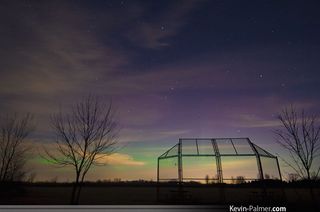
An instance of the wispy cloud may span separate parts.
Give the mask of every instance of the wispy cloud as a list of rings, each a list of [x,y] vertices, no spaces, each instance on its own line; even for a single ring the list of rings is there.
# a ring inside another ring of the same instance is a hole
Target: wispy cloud
[[[9,50],[7,57],[11,57],[10,60],[21,61],[18,63],[11,63],[6,67],[1,79],[1,93],[37,95],[54,95],[63,92],[66,94],[73,93],[80,90],[85,90],[86,85],[96,82],[101,76],[115,71],[116,67],[127,62],[126,54],[121,53],[118,49],[106,46],[102,46],[95,34],[90,32],[88,28],[83,27],[81,24],[88,25],[88,17],[86,11],[80,10],[84,13],[70,13],[70,6],[62,7],[58,10],[60,15],[48,13],[43,15],[41,20],[30,18],[20,22],[20,27],[27,27],[31,29],[31,38],[25,40],[24,45],[17,50]],[[63,20],[58,17],[64,17]]]
[[[127,154],[119,153],[114,153],[114,154],[100,158],[98,162],[105,163],[109,165],[113,165],[118,166],[118,165],[135,166],[144,166],[145,164],[145,162],[141,161],[137,161],[131,156]],[[99,155],[98,156],[99,158]]]
[[[119,141],[120,140],[125,143],[138,141],[139,142],[152,142],[161,140],[164,141],[172,140],[172,142],[176,142],[179,137],[182,137],[190,134],[190,130],[172,129],[173,130],[166,129],[168,130],[160,129],[147,129],[127,128],[123,130],[122,131],[122,135],[121,133]],[[176,140],[172,139],[175,138]]]
[[[173,2],[166,8],[158,16],[154,16],[148,21],[139,22],[139,24],[135,24],[128,32],[127,37],[134,45],[138,45],[146,48],[157,49],[162,47],[166,47],[170,45],[168,39],[178,34],[182,28],[186,25],[188,19],[188,15],[191,11],[200,6],[203,1],[189,0],[185,1],[181,1]],[[140,15],[143,17],[143,13]]]
[[[262,127],[262,128],[266,127],[270,128],[271,127],[277,127],[281,126],[281,124],[276,118],[276,117],[269,119],[263,118],[253,114],[239,114],[236,118],[236,123],[235,121],[237,127],[256,128]]]

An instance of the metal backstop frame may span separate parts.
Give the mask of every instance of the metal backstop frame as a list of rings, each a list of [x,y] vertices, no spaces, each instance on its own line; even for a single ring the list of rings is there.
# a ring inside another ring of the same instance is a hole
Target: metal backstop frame
[[[264,173],[264,165],[261,160],[267,159],[272,159],[276,167],[274,167],[277,171],[277,176],[272,179],[282,179],[278,158],[272,154],[255,144],[251,142],[249,138],[181,138],[178,143],[159,156],[157,160],[157,182],[164,181],[176,181],[180,183],[186,181],[203,181],[207,178],[202,178],[184,177],[183,163],[185,158],[191,157],[211,157],[215,158],[216,174],[214,180],[218,183],[223,183],[230,180],[234,180],[234,179],[223,177],[223,165],[222,158],[243,157],[251,157],[255,158],[258,172],[257,177],[251,178],[245,178],[246,181],[270,179]],[[161,176],[162,171],[160,166],[161,162],[169,159],[174,160],[174,167],[176,167],[177,175],[173,177],[167,178]],[[186,143],[192,143],[191,148],[187,149]],[[199,143],[206,143],[206,146],[200,146]],[[229,150],[224,149],[224,145],[228,146]]]

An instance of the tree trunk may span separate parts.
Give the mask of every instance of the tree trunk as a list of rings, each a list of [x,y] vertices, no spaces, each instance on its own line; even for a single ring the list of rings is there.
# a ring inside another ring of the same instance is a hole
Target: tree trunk
[[[79,175],[80,174],[76,173],[76,180],[73,186],[72,191],[70,203],[73,205],[77,204],[76,198],[77,190],[79,186]]]
[[[83,182],[80,182],[78,188],[75,198],[76,204],[79,204],[81,190],[83,185]]]
[[[75,195],[77,187],[77,183],[74,183],[72,188],[72,192],[70,202],[70,204],[74,205],[75,203],[74,198],[75,200]]]
[[[81,191],[82,189],[84,178],[86,173],[83,173],[82,178],[81,176],[81,181],[80,181],[78,190],[76,196],[76,203],[79,204],[80,196]]]

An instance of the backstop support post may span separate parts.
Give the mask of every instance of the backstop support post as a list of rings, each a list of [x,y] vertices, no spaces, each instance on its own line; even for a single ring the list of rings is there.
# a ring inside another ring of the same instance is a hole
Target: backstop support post
[[[182,143],[181,139],[179,139],[178,150],[178,180],[180,184],[182,183],[183,179],[182,161]]]
[[[260,176],[260,180],[264,180],[263,171],[261,163],[261,159],[259,154],[253,143],[248,139],[247,139],[249,144],[254,152],[256,156],[257,163],[259,175]]]
[[[279,174],[280,179],[282,182],[282,177],[279,164],[278,158],[276,157],[277,166]]]
[[[217,173],[218,183],[223,183],[223,175],[222,171],[221,158],[219,150],[216,142],[215,139],[212,139],[212,143],[215,154],[216,159]]]

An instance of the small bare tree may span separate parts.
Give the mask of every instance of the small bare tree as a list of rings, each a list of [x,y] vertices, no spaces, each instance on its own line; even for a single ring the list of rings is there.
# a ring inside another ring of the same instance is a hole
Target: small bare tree
[[[282,129],[275,130],[275,132],[278,138],[277,141],[284,149],[288,150],[291,161],[283,159],[285,163],[289,166],[298,174],[300,178],[309,180],[313,177],[317,178],[319,174],[320,168],[319,164],[314,164],[315,159],[319,157],[320,149],[320,141],[319,137],[320,129],[319,123],[317,123],[318,119],[316,115],[307,116],[303,109],[299,115],[293,106],[292,106],[284,109],[281,114],[278,115],[278,118],[282,125]]]
[[[71,204],[78,204],[82,185],[85,178],[92,165],[106,165],[100,159],[113,153],[116,149],[118,128],[116,123],[114,120],[114,114],[111,103],[106,105],[101,102],[98,97],[88,96],[81,101],[73,106],[71,113],[63,114],[60,110],[60,112],[52,116],[51,122],[56,138],[55,144],[56,146],[56,152],[52,153],[45,149],[46,154],[45,157],[48,161],[61,167],[66,166],[70,166],[74,168],[75,174],[75,180],[71,196]]]
[[[1,117],[0,128],[0,182],[21,181],[26,174],[25,165],[27,158],[26,152],[30,149],[25,143],[26,139],[34,129],[32,122],[32,115],[28,114],[21,116],[15,115],[8,115]]]
[[[209,175],[206,175],[205,178],[205,183],[208,185],[210,181]]]

